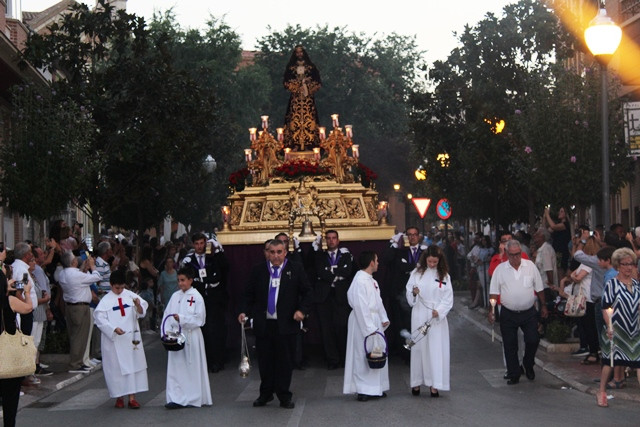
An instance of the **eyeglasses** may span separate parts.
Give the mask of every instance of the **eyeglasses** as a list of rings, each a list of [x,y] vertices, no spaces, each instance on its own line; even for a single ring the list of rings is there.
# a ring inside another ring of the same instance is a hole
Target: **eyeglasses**
[[[517,257],[521,256],[521,250],[520,252],[514,253],[508,253],[507,252],[508,256],[513,257]]]
[[[620,266],[626,266],[624,267],[633,266],[636,264],[632,263],[621,263],[623,262],[619,263]]]
[[[500,243],[505,243],[511,240],[510,238],[508,239],[502,239],[501,238]]]

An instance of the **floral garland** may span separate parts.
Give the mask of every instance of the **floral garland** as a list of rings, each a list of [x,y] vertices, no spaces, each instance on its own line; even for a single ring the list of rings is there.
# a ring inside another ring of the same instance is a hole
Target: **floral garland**
[[[249,170],[247,167],[240,169],[230,174],[228,180],[230,185],[235,187],[236,186],[240,184],[244,184],[245,178],[250,174]]]
[[[295,159],[286,162],[275,169],[274,173],[276,176],[280,176],[290,178],[301,176],[314,176],[328,174],[329,172],[327,169],[322,167],[315,162],[313,162],[303,159]]]
[[[359,162],[357,166],[358,173],[360,177],[363,181],[373,181],[377,180],[378,176],[375,172],[363,164]]]

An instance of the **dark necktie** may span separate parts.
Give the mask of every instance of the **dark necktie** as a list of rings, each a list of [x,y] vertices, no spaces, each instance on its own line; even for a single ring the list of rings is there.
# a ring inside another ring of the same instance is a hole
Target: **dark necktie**
[[[274,315],[276,311],[276,295],[277,287],[270,284],[268,298],[268,303],[267,310],[270,315]],[[272,266],[273,272],[271,275],[272,280],[278,278],[278,272],[279,266]]]
[[[204,268],[205,266],[203,261],[203,257],[202,255],[198,255],[198,259],[200,267],[200,268]]]
[[[415,248],[412,248],[412,253],[413,251],[412,258],[412,262],[415,263],[417,262],[417,247],[413,247]]]
[[[336,258],[335,257],[335,252],[331,252],[330,254],[331,260],[331,265],[335,265]]]

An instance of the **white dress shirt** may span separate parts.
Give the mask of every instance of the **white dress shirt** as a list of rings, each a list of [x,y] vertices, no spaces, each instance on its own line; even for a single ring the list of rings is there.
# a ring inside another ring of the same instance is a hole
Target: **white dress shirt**
[[[91,302],[92,298],[90,287],[91,284],[100,282],[101,276],[99,272],[95,271],[91,273],[85,273],[74,267],[65,268],[60,274],[59,281],[63,291],[63,298],[66,303],[87,303]]]

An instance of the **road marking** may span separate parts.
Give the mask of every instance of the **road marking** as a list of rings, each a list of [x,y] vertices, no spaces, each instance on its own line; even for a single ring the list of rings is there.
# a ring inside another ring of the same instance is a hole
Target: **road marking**
[[[487,380],[492,387],[496,388],[507,387],[506,381],[503,377],[505,372],[505,369],[493,369],[489,370],[479,370],[480,374]]]
[[[236,402],[249,402],[255,400],[259,395],[259,391],[260,381],[255,380],[251,380],[247,385],[240,395],[236,398]]]
[[[55,411],[79,410],[84,409],[94,409],[110,399],[107,388],[100,388],[98,389],[88,389],[81,393],[53,407],[48,410]]]
[[[295,407],[287,425],[287,427],[299,427],[300,423],[305,406],[306,401],[303,397],[302,399],[298,399],[295,403]]]

